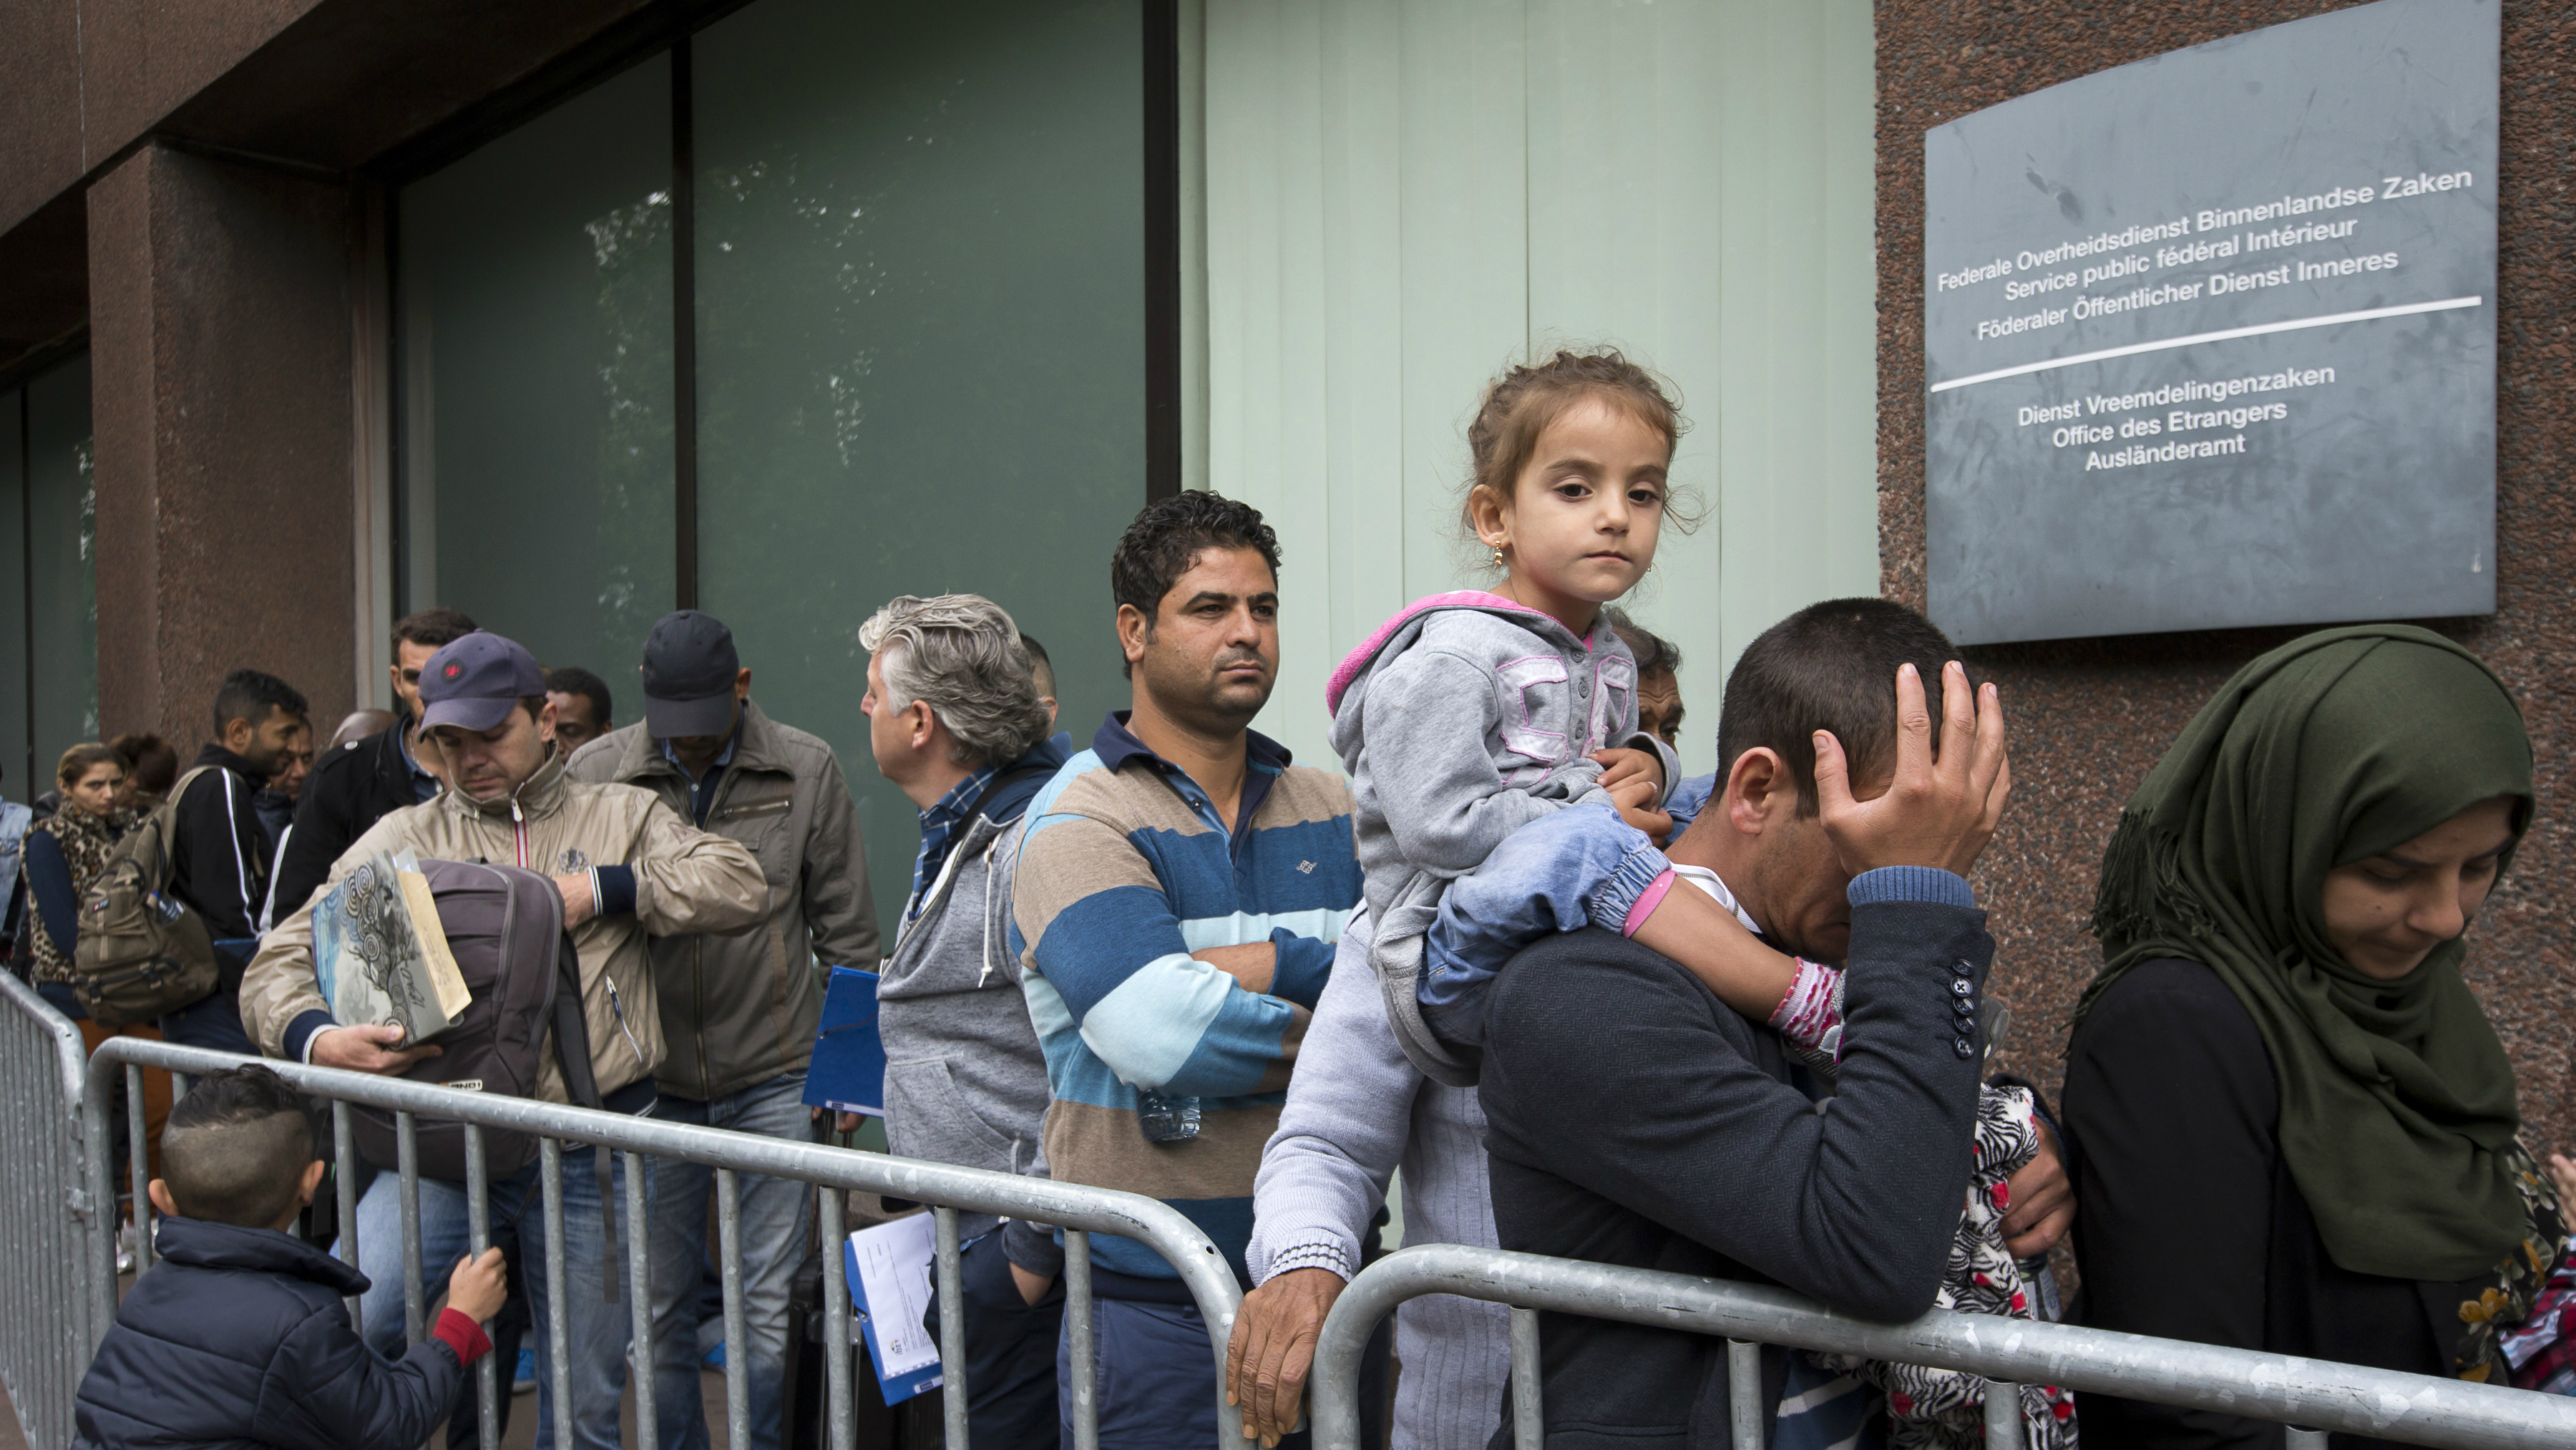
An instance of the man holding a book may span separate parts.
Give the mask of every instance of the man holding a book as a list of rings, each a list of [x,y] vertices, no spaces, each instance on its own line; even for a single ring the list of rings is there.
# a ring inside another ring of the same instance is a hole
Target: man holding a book
[[[534,657],[514,642],[479,631],[439,648],[422,670],[423,727],[449,767],[448,786],[436,798],[382,817],[333,864],[329,885],[383,857],[511,864],[544,874],[555,882],[578,959],[591,1075],[609,1110],[640,1114],[652,1110],[664,1043],[647,937],[746,931],[766,920],[769,890],[757,860],[738,843],[695,829],[645,791],[570,779],[552,741],[553,713]],[[317,982],[312,914],[299,910],[273,927],[243,979],[244,1022],[266,1053],[328,1066],[399,1075],[442,1052],[438,1042],[410,1042],[399,1025],[342,1025]],[[600,1284],[616,1265],[599,1231],[602,1189],[622,1195],[622,1176],[598,1175],[587,1146],[563,1154],[567,1242],[571,1363],[563,1368],[575,1445],[617,1447],[629,1321],[627,1305],[604,1300]],[[398,1180],[385,1174],[371,1187],[356,1217],[360,1266],[374,1285],[362,1301],[363,1332],[381,1351],[398,1352],[404,1335]],[[423,1175],[419,1186],[423,1261],[450,1262],[465,1250],[468,1222],[464,1185]],[[494,1182],[490,1206],[496,1223],[537,1208],[533,1163]],[[523,1271],[538,1322],[547,1318],[544,1234],[522,1233]],[[558,1374],[540,1335],[539,1443],[550,1441]],[[550,1058],[539,1075],[539,1098],[568,1101],[564,1076]]]

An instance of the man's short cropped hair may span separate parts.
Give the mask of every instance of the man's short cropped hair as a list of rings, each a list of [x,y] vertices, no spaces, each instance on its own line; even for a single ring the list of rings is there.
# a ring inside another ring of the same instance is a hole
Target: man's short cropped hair
[[[1745,750],[1767,747],[1783,758],[1798,789],[1801,813],[1812,815],[1820,809],[1814,775],[1813,731],[1828,730],[1841,742],[1854,790],[1888,779],[1894,770],[1897,721],[1895,683],[1898,666],[1913,662],[1922,678],[1938,749],[1942,715],[1942,666],[1959,657],[1949,639],[1925,617],[1902,603],[1859,596],[1810,605],[1763,632],[1745,650],[1727,679],[1721,705],[1718,738],[1721,780]]]
[[[917,699],[923,701],[952,736],[951,762],[976,768],[1015,760],[1045,737],[1052,724],[1032,678],[1031,663],[1009,614],[987,599],[970,593],[932,597],[898,596],[876,611],[859,629],[859,644],[876,656],[885,692],[879,707],[900,712]]]
[[[399,657],[401,645],[408,643],[434,650],[478,630],[478,624],[462,611],[444,606],[431,606],[396,620],[392,628],[392,651]]]
[[[296,1208],[301,1177],[314,1158],[312,1128],[297,1093],[265,1065],[250,1064],[210,1072],[197,1078],[168,1116],[161,1143],[162,1178],[178,1212],[185,1217],[252,1228],[271,1228]]]
[[[547,669],[542,677],[548,694],[558,693],[583,697],[592,705],[595,722],[604,725],[612,719],[612,700],[609,688],[603,679],[587,669],[577,666],[566,666]]]
[[[237,669],[226,675],[217,693],[214,709],[214,734],[219,740],[232,720],[247,720],[255,727],[265,723],[272,709],[299,718],[310,713],[306,697],[285,681],[267,673],[249,669]]]
[[[1034,684],[1039,696],[1051,698],[1057,695],[1056,678],[1049,653],[1037,638],[1022,631],[1020,643],[1030,659]]]
[[[1261,556],[1276,581],[1281,556],[1274,532],[1252,506],[1206,491],[1186,490],[1148,504],[1129,525],[1112,554],[1113,603],[1137,608],[1152,630],[1162,600],[1205,548],[1254,548]],[[1121,667],[1132,676],[1132,664]]]

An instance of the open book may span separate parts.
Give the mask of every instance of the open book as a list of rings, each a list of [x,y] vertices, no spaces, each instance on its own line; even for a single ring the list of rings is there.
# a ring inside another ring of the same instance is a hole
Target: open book
[[[392,1024],[404,1029],[403,1045],[426,1041],[454,1026],[472,997],[451,954],[427,880],[410,851],[377,854],[351,871],[313,907],[313,955],[320,989],[340,1025]]]

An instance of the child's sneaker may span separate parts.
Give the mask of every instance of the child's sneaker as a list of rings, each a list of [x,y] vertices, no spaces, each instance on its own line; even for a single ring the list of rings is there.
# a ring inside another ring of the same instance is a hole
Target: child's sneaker
[[[1799,957],[1793,982],[1768,1022],[1781,1037],[1794,1058],[1829,1077],[1837,1071],[1843,1023],[1843,972]]]

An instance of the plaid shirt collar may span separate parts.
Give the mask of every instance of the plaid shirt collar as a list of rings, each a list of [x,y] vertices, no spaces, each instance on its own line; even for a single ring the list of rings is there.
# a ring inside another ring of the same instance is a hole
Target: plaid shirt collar
[[[920,814],[922,838],[904,920],[916,919],[928,889],[945,862],[952,842],[967,819],[970,808],[1003,767],[994,764],[969,775]]]

